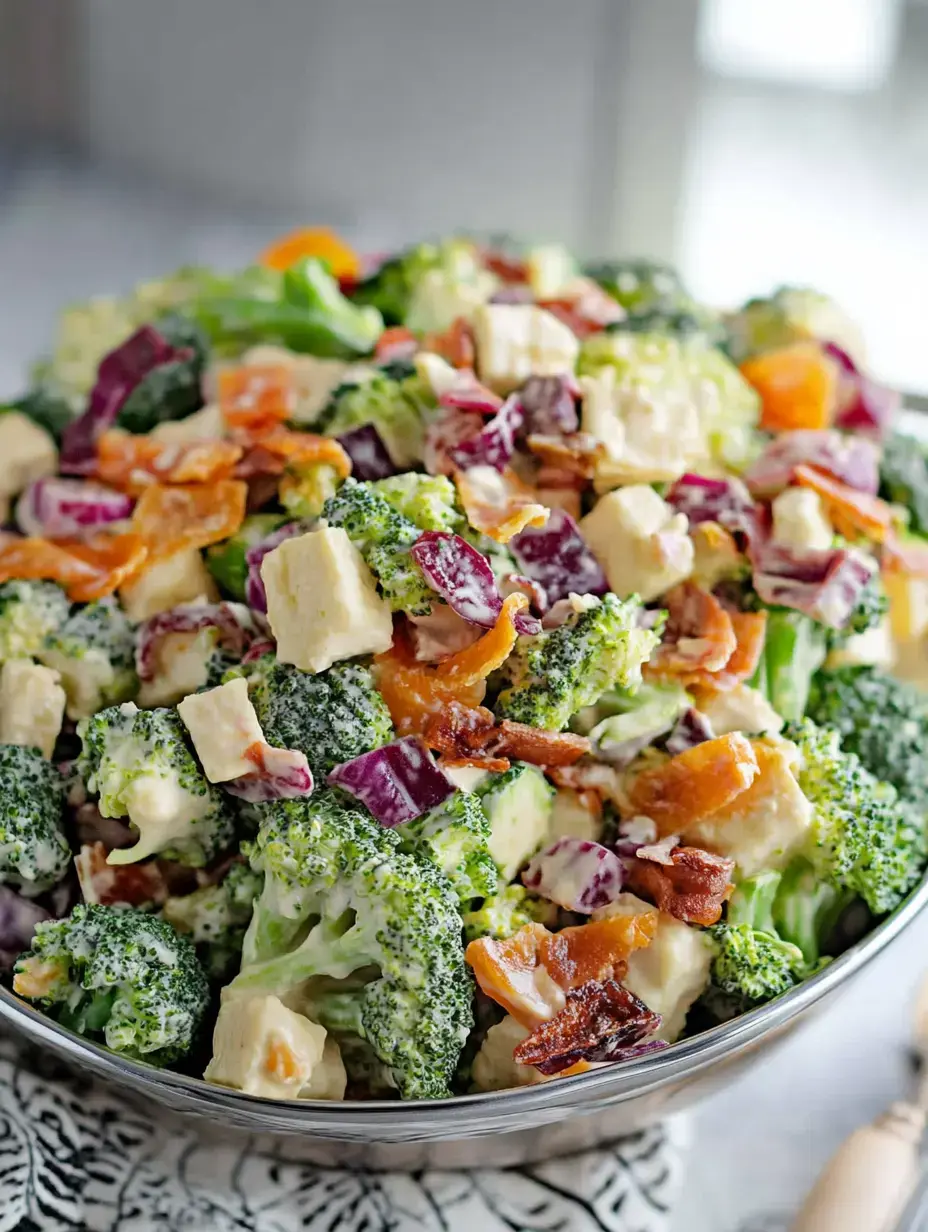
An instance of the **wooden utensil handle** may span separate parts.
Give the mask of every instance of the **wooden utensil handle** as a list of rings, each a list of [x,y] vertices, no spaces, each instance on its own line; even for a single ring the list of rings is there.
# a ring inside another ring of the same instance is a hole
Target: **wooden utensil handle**
[[[855,1131],[840,1147],[813,1188],[792,1228],[792,1232],[891,1232],[917,1177],[919,1164],[918,1145],[925,1126],[925,1112],[911,1104],[897,1103],[872,1124]]]

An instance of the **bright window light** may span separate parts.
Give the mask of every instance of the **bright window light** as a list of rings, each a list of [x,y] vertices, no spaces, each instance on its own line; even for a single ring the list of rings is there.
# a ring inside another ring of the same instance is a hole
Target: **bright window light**
[[[885,79],[894,61],[899,23],[899,0],[704,0],[701,6],[700,55],[705,66],[722,75],[804,84],[845,91],[862,91],[878,87]]]

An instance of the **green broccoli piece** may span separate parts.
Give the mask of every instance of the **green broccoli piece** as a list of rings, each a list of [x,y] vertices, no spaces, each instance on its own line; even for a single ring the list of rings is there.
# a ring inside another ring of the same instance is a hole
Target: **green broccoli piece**
[[[19,412],[25,415],[48,433],[59,445],[64,430],[80,410],[59,391],[45,383],[40,383],[33,386],[27,393],[8,405],[0,407],[0,414],[10,410]]]
[[[384,373],[375,372],[369,379],[343,384],[335,390],[327,407],[322,412],[314,428],[329,436],[337,436],[352,429],[371,424],[376,428],[395,465],[404,468],[421,461],[424,441],[424,412],[434,405],[434,398],[417,375],[396,379]]]
[[[444,1098],[472,1022],[472,987],[464,959],[458,902],[444,877],[429,860],[399,850],[400,838],[361,812],[342,808],[329,794],[317,793],[305,800],[268,804],[256,839],[249,849],[252,867],[266,878],[245,942],[242,971],[230,987],[236,992],[285,996],[297,989],[308,1014],[339,1036],[365,1040],[388,1071],[403,1098]]]
[[[920,534],[928,534],[928,448],[918,439],[898,433],[891,433],[883,443],[880,465],[880,495],[890,501],[904,506],[909,513],[909,529]]]
[[[499,694],[496,707],[497,716],[548,730],[561,731],[576,712],[595,703],[605,691],[618,686],[633,692],[641,682],[641,668],[660,639],[655,632],[636,625],[640,606],[636,595],[622,601],[609,592],[600,600],[587,599],[589,606],[556,629],[531,637],[522,637],[502,670],[510,685]]]
[[[436,244],[419,244],[387,261],[371,276],[360,283],[353,293],[355,302],[372,305],[380,311],[388,324],[406,324],[413,330],[441,330],[449,326],[457,315],[468,315],[467,309],[487,299],[496,285],[496,279],[480,265],[478,253],[474,243],[459,236]]]
[[[422,531],[441,531],[458,532],[464,523],[464,516],[456,507],[456,493],[453,483],[445,476],[408,472],[391,477],[374,481],[372,487],[375,492],[386,500],[404,517],[411,521]]]
[[[805,962],[810,969],[816,966],[827,949],[829,941],[844,910],[856,897],[854,891],[837,887],[820,877],[809,861],[800,857],[792,861],[780,877],[772,909],[772,917],[776,932],[784,940],[796,945],[802,952]]]
[[[71,863],[71,851],[63,831],[64,781],[56,767],[41,756],[38,750],[17,745],[2,744],[0,750],[0,882],[15,885],[27,896],[33,896],[50,888],[64,877]]]
[[[526,861],[548,842],[555,791],[540,767],[523,762],[514,762],[507,771],[490,775],[476,786],[475,792],[482,804],[490,823],[489,850],[505,882],[511,881]]]
[[[394,732],[389,712],[368,668],[355,663],[343,662],[315,675],[302,672],[294,666],[278,662],[274,656],[265,656],[250,668],[248,678],[250,695],[267,741],[277,747],[304,751],[316,780],[322,780],[336,766],[393,740]]]
[[[738,312],[727,315],[726,322],[730,337],[730,349],[735,362],[741,363],[750,356],[812,338],[834,341],[854,356],[860,357],[863,349],[861,336],[856,326],[830,296],[809,288],[782,286],[772,296],[752,298]]]
[[[804,958],[800,949],[770,933],[752,928],[749,924],[722,923],[707,930],[716,948],[710,971],[710,987],[703,995],[703,1002],[718,1019],[725,1020],[781,995],[800,981],[805,970]]]
[[[846,666],[820,672],[813,680],[807,710],[808,717],[817,724],[833,728],[839,732],[842,750],[857,756],[872,775],[893,785],[904,799],[911,801],[928,814],[928,698],[918,689],[873,666]]]
[[[761,691],[776,712],[788,721],[798,721],[804,715],[812,679],[824,662],[828,651],[828,641],[825,628],[804,614],[794,610],[782,608],[769,608],[767,612],[766,634],[762,655],[751,685]]]
[[[234,814],[226,796],[205,778],[187,743],[185,728],[175,709],[161,708],[140,710],[131,702],[105,709],[79,723],[77,730],[83,744],[77,768],[88,790],[99,794],[98,808],[104,817],[127,817],[139,831],[138,842],[132,847],[111,852],[110,863],[132,863],[156,853],[198,868],[228,847],[234,838]]]
[[[294,519],[316,519],[321,513],[326,501],[336,494],[340,483],[339,473],[332,464],[316,461],[311,463],[291,464],[278,485],[278,499],[285,510]]]
[[[516,884],[504,887],[495,895],[488,898],[478,907],[463,916],[466,943],[486,937],[502,940],[513,935],[526,925],[537,922],[551,928],[556,923],[557,909],[554,904],[530,894],[522,885]]]
[[[224,982],[238,971],[244,936],[253,913],[254,902],[261,890],[263,879],[246,864],[235,862],[219,884],[206,886],[187,895],[167,898],[160,913],[177,932],[189,936],[195,947],[198,959],[211,980]]]
[[[446,801],[426,814],[397,828],[402,850],[420,855],[434,863],[445,876],[462,904],[495,894],[499,879],[499,871],[489,848],[491,837],[490,822],[478,796],[470,792],[458,791]]]
[[[71,604],[64,592],[56,583],[45,581],[13,580],[0,584],[0,663],[10,659],[34,656],[39,651],[47,637],[55,632],[67,619]]]
[[[273,513],[264,513],[247,516],[239,529],[233,536],[209,548],[205,555],[205,562],[209,571],[223,592],[232,599],[241,602],[245,602],[245,586],[248,570],[246,552],[289,521],[286,515]]]
[[[369,483],[348,479],[323,508],[323,517],[331,526],[342,527],[358,549],[378,581],[384,596],[394,610],[416,615],[429,614],[436,594],[429,586],[409,550],[416,542],[421,533],[418,526],[400,513]]]
[[[667,264],[647,259],[625,259],[593,263],[584,272],[596,281],[629,313],[640,313],[672,310],[688,298],[678,272]]]
[[[785,731],[798,746],[803,762],[798,776],[800,787],[813,806],[813,821],[805,855],[820,878],[837,888],[856,892],[876,915],[892,910],[920,879],[926,862],[926,838],[924,813],[899,797],[895,787],[872,776],[854,753],[842,750],[839,730],[817,726],[807,719]]]
[[[666,335],[685,341],[694,341],[708,347],[716,346],[724,351],[728,343],[728,333],[722,318],[711,309],[694,301],[683,300],[672,306],[658,307],[632,313],[624,320],[607,327],[608,332],[626,332]]]
[[[45,665],[58,671],[67,697],[67,714],[72,719],[87,718],[102,707],[131,699],[137,694],[139,685],[135,663],[135,629],[114,598],[108,597],[75,611],[61,626],[46,637],[35,656]]]
[[[207,1009],[209,993],[207,980],[189,939],[180,937],[166,921],[136,910],[81,904],[66,918],[37,924],[32,949],[19,957],[15,967],[14,991],[36,1002],[61,1024],[90,1039],[101,1040],[113,1051],[157,1065],[172,1064],[190,1051]]]

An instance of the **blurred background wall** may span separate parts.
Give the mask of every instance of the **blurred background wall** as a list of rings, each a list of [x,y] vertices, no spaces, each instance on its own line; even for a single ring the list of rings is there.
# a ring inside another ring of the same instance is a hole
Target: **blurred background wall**
[[[338,225],[362,246],[378,247],[460,226],[565,240],[585,254],[642,253],[676,261],[698,295],[728,304],[784,281],[814,282],[844,301],[868,330],[877,371],[910,388],[928,389],[928,308],[928,6],[904,0],[514,0],[161,0],[0,0],[0,386],[42,342],[60,301],[123,285],[189,259],[233,264],[247,260],[276,228],[310,220]]]

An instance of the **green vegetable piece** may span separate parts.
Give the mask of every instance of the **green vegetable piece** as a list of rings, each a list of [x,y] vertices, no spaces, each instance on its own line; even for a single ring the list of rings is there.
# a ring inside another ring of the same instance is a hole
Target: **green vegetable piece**
[[[146,434],[161,422],[182,419],[202,406],[201,383],[208,356],[208,343],[203,333],[192,321],[173,313],[152,323],[154,327],[174,348],[190,350],[189,357],[162,364],[152,370],[130,394],[120,409],[116,422],[118,427],[133,433]]]
[[[424,432],[424,416],[434,405],[434,398],[417,375],[397,379],[382,373],[376,373],[368,379],[341,385],[335,390],[329,403],[318,419],[316,429],[329,436],[338,436],[351,430],[369,424],[375,427],[396,467],[409,467],[421,461],[423,454]]]
[[[791,863],[781,876],[772,910],[773,920],[776,931],[782,939],[795,945],[802,951],[805,962],[810,969],[816,967],[827,948],[829,940],[843,911],[856,897],[854,891],[837,887],[821,879],[811,864],[803,858],[798,858]]]
[[[548,840],[555,790],[538,767],[517,761],[505,772],[491,775],[475,789],[489,820],[491,832],[488,846],[505,882],[511,880],[522,866]]]
[[[235,863],[218,885],[209,885],[183,896],[168,897],[160,913],[176,931],[189,937],[195,946],[198,959],[211,980],[224,982],[238,972],[245,932],[252,917],[254,901],[262,889],[262,878],[246,864]]]
[[[72,719],[87,718],[102,707],[135,698],[139,685],[135,664],[135,629],[114,598],[108,597],[76,610],[57,630],[46,637],[35,655],[45,665],[58,671],[67,696],[67,714]]]
[[[497,889],[499,875],[491,848],[491,825],[479,797],[473,793],[459,791],[444,803],[422,816],[397,828],[402,850],[423,856],[432,861],[447,879],[462,905],[492,895]]]
[[[456,492],[453,484],[447,477],[409,472],[372,482],[372,489],[390,503],[400,514],[414,523],[421,531],[459,531],[465,521],[463,515],[456,507]]]
[[[486,899],[480,906],[464,914],[465,942],[470,942],[485,937],[502,940],[512,936],[526,925],[537,922],[552,928],[557,920],[557,909],[554,904],[530,894],[523,885],[515,884],[503,888],[495,895]]]
[[[245,602],[245,585],[248,569],[245,557],[247,550],[264,539],[289,520],[287,516],[274,513],[248,515],[235,535],[209,548],[204,556],[207,568],[223,592],[229,597],[239,602]]]
[[[71,864],[71,851],[63,830],[64,782],[56,767],[42,757],[37,749],[5,744],[0,746],[0,881],[18,887],[26,896],[32,896],[50,888],[65,876]]]
[[[40,649],[46,638],[60,628],[68,618],[70,603],[64,591],[56,583],[45,581],[13,580],[0,584],[0,663],[10,659],[34,656]]]
[[[900,433],[891,433],[883,444],[880,466],[880,495],[890,501],[903,505],[909,513],[909,529],[920,534],[928,534],[928,451],[923,442]]]

